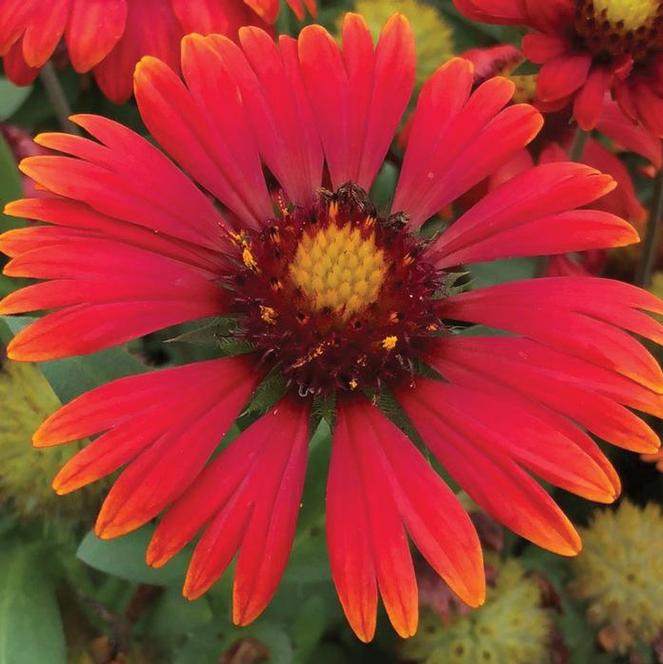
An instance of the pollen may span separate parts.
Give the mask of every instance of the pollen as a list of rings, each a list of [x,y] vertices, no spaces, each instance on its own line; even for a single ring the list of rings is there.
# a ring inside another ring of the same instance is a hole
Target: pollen
[[[398,341],[398,337],[394,335],[391,335],[384,338],[381,345],[386,350],[390,351],[394,349]]]
[[[595,13],[602,16],[611,23],[615,25],[621,22],[626,30],[636,30],[641,27],[649,25],[654,19],[658,12],[660,3],[659,0],[593,0]]]
[[[330,223],[325,227],[305,232],[298,245],[290,269],[290,276],[294,284],[301,289],[308,298],[313,311],[328,309],[336,313],[344,321],[365,309],[376,300],[383,284],[388,267],[383,250],[377,247],[373,230],[366,231],[372,224],[365,223],[362,227],[351,224],[337,225],[330,213]]]
[[[663,2],[659,0],[577,0],[575,22],[576,31],[588,49],[597,56],[608,60],[613,59],[621,60],[626,56],[636,62],[640,62],[659,52],[663,44]]]

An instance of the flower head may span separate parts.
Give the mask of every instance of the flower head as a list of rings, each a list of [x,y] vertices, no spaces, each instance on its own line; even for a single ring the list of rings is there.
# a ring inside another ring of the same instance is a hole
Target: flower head
[[[545,110],[557,110],[572,102],[574,116],[581,128],[586,130],[595,127],[599,119],[605,93],[610,91],[628,117],[640,122],[659,137],[663,136],[663,4],[658,0],[556,0],[542,4],[536,0],[506,0],[496,3],[489,0],[454,0],[456,7],[469,18],[484,22],[527,26],[529,30],[523,41],[524,54],[533,62],[542,65],[537,82],[537,99]]]
[[[15,84],[24,85],[33,80],[63,39],[72,65],[79,74],[92,71],[99,86],[107,97],[117,103],[125,102],[131,95],[133,69],[143,55],[156,56],[174,68],[179,66],[179,40],[188,32],[219,33],[235,38],[240,27],[244,25],[268,26],[276,20],[279,10],[279,0],[119,0],[0,0],[0,54],[4,59],[4,72]],[[316,11],[315,0],[287,0],[290,6],[300,19],[304,19],[305,7],[314,15]]]
[[[623,653],[637,643],[651,644],[663,629],[663,617],[660,610],[660,588],[663,583],[663,560],[660,555],[663,544],[663,513],[658,505],[651,503],[642,509],[625,500],[615,511],[602,510],[583,532],[584,552],[573,561],[574,579],[572,587],[575,596],[588,602],[587,614],[591,622],[602,628],[600,639],[605,648]]]
[[[63,519],[78,523],[89,518],[93,514],[90,490],[78,494],[65,501],[57,500],[50,489],[49,483],[57,469],[75,453],[75,449],[63,448],[55,450],[34,450],[30,443],[32,434],[41,421],[61,405],[49,384],[37,368],[32,364],[13,362],[4,358],[0,363],[0,402],[2,406],[2,417],[0,421],[0,461],[2,465],[0,476],[0,499],[11,502],[15,511],[21,518],[30,519],[49,517]]]
[[[467,664],[505,662],[512,664],[542,664],[548,661],[552,622],[548,611],[542,607],[541,591],[535,579],[525,577],[525,571],[514,558],[503,562],[497,569],[495,587],[488,589],[486,605],[471,613],[461,612],[444,621],[436,614],[431,611],[422,612],[422,623],[418,634],[402,646],[402,652],[407,660],[429,664]]]
[[[484,599],[483,563],[477,534],[459,501],[408,437],[375,405],[388,387],[441,464],[482,509],[526,538],[564,555],[577,554],[581,540],[569,521],[531,474],[590,499],[611,502],[620,490],[618,476],[586,431],[639,453],[657,449],[658,437],[628,407],[660,415],[663,374],[654,359],[626,330],[660,342],[663,328],[643,312],[663,310],[658,298],[628,285],[597,279],[538,279],[460,293],[456,266],[511,256],[539,255],[629,244],[638,238],[629,224],[606,212],[581,208],[613,188],[612,179],[583,164],[557,163],[530,168],[484,197],[441,235],[421,234],[425,222],[530,142],[541,127],[541,115],[528,104],[508,105],[515,86],[501,77],[488,80],[472,93],[473,71],[469,61],[457,58],[439,68],[421,90],[391,211],[376,210],[367,194],[382,164],[415,84],[414,43],[407,20],[397,14],[386,23],[376,46],[361,16],[345,16],[342,50],[322,26],[306,26],[297,40],[282,36],[277,44],[260,28],[242,28],[238,45],[226,37],[191,35],[182,40],[182,79],[166,64],[150,56],[139,62],[134,90],[143,121],[166,153],[119,124],[88,114],[72,118],[95,139],[44,133],[37,142],[63,154],[25,159],[20,167],[52,196],[11,203],[6,212],[46,223],[3,234],[0,247],[12,257],[4,272],[46,280],[12,293],[0,303],[3,314],[55,309],[13,338],[8,351],[14,359],[38,361],[96,351],[175,324],[223,316],[234,324],[216,330],[244,343],[244,354],[155,371],[111,382],[77,398],[48,419],[34,436],[37,447],[93,436],[97,438],[60,470],[53,486],[64,494],[124,467],[99,513],[96,529],[101,538],[123,535],[166,511],[147,550],[148,563],[162,566],[201,531],[183,588],[186,597],[196,598],[216,581],[236,554],[233,620],[244,625],[261,613],[278,585],[293,540],[305,473],[310,414],[317,399],[336,404],[327,490],[327,538],[333,579],[349,622],[362,640],[373,638],[379,594],[399,635],[413,635],[417,625],[417,587],[407,536],[465,603],[478,606]],[[284,397],[217,454],[219,443],[267,374],[282,379]],[[506,330],[511,336],[464,336],[453,333],[466,322]]]

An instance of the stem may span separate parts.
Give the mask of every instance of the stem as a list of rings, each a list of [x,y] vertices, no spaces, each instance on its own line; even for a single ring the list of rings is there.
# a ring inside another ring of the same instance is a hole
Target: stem
[[[40,72],[40,78],[47,94],[50,103],[62,129],[68,133],[77,134],[81,133],[78,127],[72,123],[68,119],[72,112],[65,94],[54,68],[50,60],[42,68]]]
[[[589,132],[584,131],[580,127],[577,126],[569,153],[569,157],[571,161],[578,162],[581,160],[586,143],[589,137]]]
[[[663,217],[663,168],[657,172],[654,187],[651,211],[646,230],[641,257],[636,274],[635,283],[643,287],[647,287],[650,283],[652,270],[654,265],[660,240]]]

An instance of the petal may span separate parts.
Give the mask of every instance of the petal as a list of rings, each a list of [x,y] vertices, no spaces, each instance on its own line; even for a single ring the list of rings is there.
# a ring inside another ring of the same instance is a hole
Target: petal
[[[524,4],[518,0],[453,0],[456,9],[462,14],[475,21],[500,24],[522,24],[527,22],[527,15],[524,8]]]
[[[177,69],[179,65],[179,45],[182,34],[181,28],[169,2],[161,0],[141,0],[141,2],[127,2],[128,10],[124,33],[111,52],[94,69],[95,78],[104,95],[116,103],[123,103],[132,95],[132,78],[135,66],[143,56],[154,56],[172,68]]]
[[[35,6],[38,0],[4,0],[0,14],[0,56],[5,56],[8,52],[11,46],[15,44],[20,38],[24,32],[28,22],[35,11]]]
[[[663,161],[662,145],[660,139],[640,125],[636,124],[622,111],[617,103],[612,101],[605,101],[601,115],[596,128],[615,142],[620,147],[639,154],[650,161],[656,169],[660,168]]]
[[[192,400],[199,388],[223,371],[224,366],[230,367],[229,375],[233,375],[243,367],[249,371],[241,358],[207,361],[135,375],[114,380],[79,396],[47,418],[34,435],[33,442],[38,447],[50,446],[83,438],[112,429],[132,419],[136,414],[149,411],[176,394],[179,400],[183,394]]]
[[[74,120],[102,141],[104,146],[83,138],[60,134],[43,134],[37,137],[41,144],[82,158],[78,159],[55,156],[30,157],[21,162],[20,169],[41,186],[61,196],[86,203],[99,212],[127,222],[158,230],[199,245],[218,250],[224,246],[223,228],[224,221],[211,202],[160,151],[134,132],[112,121],[96,116],[73,116]],[[131,154],[131,170],[125,166]]]
[[[485,594],[485,584],[482,553],[480,543],[470,518],[454,494],[435,472],[423,456],[401,431],[377,409],[365,407],[360,415],[364,423],[369,422],[375,431],[380,444],[376,457],[384,456],[384,472],[389,478],[403,522],[417,547],[429,563],[461,599],[470,606],[477,606],[483,603]]]
[[[436,83],[452,83],[456,74],[471,78],[470,64],[461,65],[452,61],[438,70],[431,80],[429,94],[422,93],[415,115],[410,138],[392,209],[407,213],[413,226],[418,226],[433,214],[486,177],[525,146],[539,131],[542,121],[540,114],[530,106],[523,104],[513,105],[500,111],[508,102],[513,93],[513,83],[502,78],[493,78],[482,84],[465,103],[465,85],[461,86],[461,96],[454,97],[456,105],[451,116],[433,102],[433,95],[447,94],[450,84],[436,91]],[[444,119],[441,123],[437,122],[438,115]]]
[[[56,0],[47,7],[40,7],[33,12],[23,37],[23,55],[28,66],[38,68],[43,66],[53,53],[63,34],[69,18],[72,0]]]
[[[439,68],[424,85],[420,93],[410,129],[408,141],[393,209],[404,208],[404,202],[413,198],[411,192],[420,179],[423,166],[441,147],[450,127],[464,107],[469,97],[473,82],[473,67],[469,61],[459,58],[454,58]]]
[[[369,403],[357,402],[338,408],[327,489],[327,535],[332,575],[342,605],[350,625],[361,640],[371,640],[375,626],[376,598],[375,587],[376,581],[391,622],[398,634],[404,637],[411,636],[416,630],[418,618],[418,598],[413,566],[407,540],[390,485],[384,470],[384,460],[378,457],[377,462],[382,464],[376,470],[374,461],[378,443],[377,432],[370,425]]]
[[[439,359],[432,358],[432,362],[442,371],[449,371],[449,361],[509,389],[516,391],[533,402],[542,404],[573,420],[593,433],[616,445],[636,451],[650,451],[658,447],[658,438],[647,425],[620,404],[624,404],[651,412],[660,412],[663,405],[660,396],[623,377],[572,357],[552,350],[528,339],[514,338],[480,338],[449,341],[447,347],[439,349]],[[467,375],[462,379],[467,382]]]
[[[116,240],[122,243],[144,249],[188,263],[211,272],[217,271],[219,264],[218,252],[175,238],[163,231],[156,233],[147,227],[124,222],[102,214],[77,201],[44,197],[32,199],[24,199],[10,203],[5,208],[5,214],[25,219],[32,219],[57,225],[59,229],[46,226],[36,226],[8,231],[0,236],[0,250],[12,255],[17,255],[34,248],[63,243],[56,238],[69,240],[73,237],[88,237],[98,239]],[[212,214],[217,215],[212,207]]]
[[[580,442],[578,434],[562,418],[556,417],[530,400],[520,398],[502,384],[483,379],[481,373],[468,369],[455,363],[454,348],[447,349],[440,345],[438,356],[434,359],[434,367],[455,386],[450,398],[452,407],[458,408],[462,401],[466,410],[471,411],[477,423],[492,431],[492,440],[498,450],[526,469],[534,473],[546,481],[583,497],[605,503],[612,503],[619,493],[615,486],[615,473],[598,449],[589,450],[591,438]]]
[[[638,241],[638,236],[628,223],[612,215],[590,210],[572,210],[600,197],[616,186],[612,178],[584,165],[566,162],[542,165],[528,169],[508,180],[485,196],[440,236],[431,249],[438,265],[446,267],[462,263],[518,255],[538,255],[608,246],[613,242],[617,245],[628,244]]]
[[[573,114],[580,128],[585,131],[589,131],[595,128],[601,115],[605,94],[609,90],[611,82],[611,75],[607,68],[599,67],[594,67],[590,72],[585,83],[574,99]]]
[[[478,323],[524,335],[553,348],[587,360],[594,364],[616,371],[658,392],[663,392],[663,375],[658,364],[642,345],[619,328],[624,328],[657,341],[661,339],[661,326],[631,308],[659,311],[662,305],[658,299],[634,287],[604,279],[561,277],[541,279],[513,282],[452,296],[446,300],[447,309],[445,315],[452,319]],[[616,292],[627,298],[616,302],[612,298]]]
[[[39,73],[39,68],[35,68],[31,67],[25,62],[22,51],[22,42],[17,40],[10,48],[3,61],[3,67],[5,76],[16,85],[28,85],[36,78]]]
[[[514,462],[496,448],[490,429],[486,429],[464,409],[460,411],[444,402],[447,396],[452,397],[455,386],[420,378],[415,389],[400,391],[398,397],[410,418],[440,463],[476,503],[496,519],[517,533],[542,547],[563,555],[575,555],[581,547],[579,536],[572,525],[546,492]]]
[[[186,406],[177,426],[171,426],[136,458],[131,462],[116,481],[104,502],[98,516],[95,531],[100,538],[112,538],[134,530],[153,518],[177,498],[192,484],[247,402],[257,383],[258,376],[242,362],[219,360],[217,366],[221,369],[215,376],[215,381],[197,392],[192,400],[190,412]]]
[[[110,52],[120,39],[124,31],[127,15],[127,5],[126,0],[72,0],[71,15],[67,26],[65,38],[69,57],[75,70],[80,73],[87,72],[100,62]]]
[[[234,600],[233,619],[236,624],[247,624],[256,618],[272,597],[285,567],[294,536],[304,480],[308,434],[308,409],[295,402],[283,401],[275,409],[248,428],[210,463],[193,485],[173,506],[163,519],[154,534],[147,553],[148,564],[161,566],[188,542],[198,530],[208,524],[191,560],[184,591],[186,597],[193,599],[205,592],[219,577],[238,549],[239,553],[233,592]]]
[[[583,54],[578,55],[564,55],[546,62],[542,67],[537,77],[537,98],[544,102],[554,101],[570,95],[580,88],[586,82],[591,62],[591,56]]]
[[[198,33],[204,35],[217,34],[224,35],[236,40],[239,28],[245,25],[258,25],[265,26],[264,22],[245,4],[236,0],[197,0],[194,4],[188,0],[171,0],[173,8],[185,35],[189,33]]]
[[[295,40],[283,37],[279,41],[280,51],[267,33],[256,28],[245,28],[240,31],[240,40],[244,53],[234,49],[232,43],[217,38],[217,46],[228,69],[239,85],[264,161],[284,188],[290,200],[298,204],[304,204],[312,201],[322,181],[323,156],[312,113],[299,72]]]
[[[537,64],[543,64],[548,61],[564,55],[569,49],[569,43],[561,36],[553,34],[533,33],[528,33],[523,37],[522,44],[523,51],[527,59]]]
[[[663,137],[663,98],[654,92],[649,84],[642,82],[633,87],[633,98],[640,120],[649,131],[660,138]]]
[[[380,34],[375,53],[374,74],[371,102],[366,120],[366,132],[357,182],[361,187],[368,189],[373,181],[384,159],[398,124],[410,98],[413,89],[415,77],[415,47],[413,33],[407,20],[402,14],[396,14],[388,20]]]
[[[175,325],[216,315],[220,312],[218,304],[210,302],[166,302],[157,300],[73,306],[45,316],[19,332],[11,341],[7,348],[7,356],[14,360],[38,362],[91,353],[121,344],[149,333]],[[98,321],[106,321],[105,325],[100,325]]]

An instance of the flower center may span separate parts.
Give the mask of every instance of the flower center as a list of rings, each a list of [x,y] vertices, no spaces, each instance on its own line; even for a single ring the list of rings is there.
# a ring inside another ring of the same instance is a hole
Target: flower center
[[[424,259],[421,241],[407,233],[401,215],[381,219],[362,190],[348,183],[334,193],[324,191],[310,208],[283,209],[280,217],[270,220],[263,231],[254,235],[245,234],[236,237],[238,271],[228,276],[228,285],[234,296],[230,313],[236,317],[239,325],[237,335],[250,343],[262,359],[276,368],[301,395],[329,394],[340,390],[379,389],[384,382],[412,376],[417,358],[423,357],[432,337],[443,329],[440,292],[443,275]]]
[[[624,29],[629,30],[637,31],[638,28],[648,26],[657,15],[660,4],[659,0],[593,0],[594,11],[611,23],[616,26],[621,23]]]
[[[659,0],[576,0],[576,13],[575,26],[577,32],[587,46],[595,55],[616,58],[629,56],[635,61],[640,61],[663,47],[663,3]]]
[[[368,217],[364,229],[347,224],[338,226],[338,204],[331,203],[329,216],[331,221],[326,227],[304,232],[290,267],[290,276],[294,284],[302,290],[310,299],[312,310],[317,311],[329,308],[337,313],[340,320],[344,321],[363,310],[376,299],[383,284],[387,268],[384,251],[376,246],[375,232],[372,228],[374,220]]]

